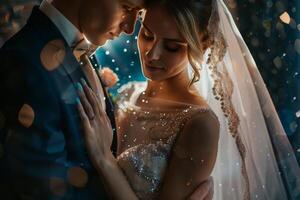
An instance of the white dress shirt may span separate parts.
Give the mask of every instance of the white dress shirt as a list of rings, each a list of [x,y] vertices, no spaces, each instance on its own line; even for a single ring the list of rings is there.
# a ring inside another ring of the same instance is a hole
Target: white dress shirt
[[[41,4],[39,9],[51,20],[58,29],[66,41],[69,46],[71,47],[83,38],[83,36],[81,32],[58,10],[51,4],[51,0],[44,0]]]
[[[83,34],[64,16],[61,12],[54,7],[51,3],[52,0],[43,0],[39,8],[54,24],[58,29],[66,41],[69,46],[70,47],[74,47],[78,42],[82,40],[80,44],[80,46],[88,47],[90,44],[85,38]],[[100,97],[102,105],[105,111],[105,103],[104,92],[101,84],[99,79],[98,78],[96,73],[99,73],[94,70],[94,69],[86,56],[83,56],[84,60],[84,62],[80,62],[83,70],[93,91]],[[80,61],[79,59],[82,53],[78,55],[78,53],[74,51],[73,50],[74,55],[78,61]]]

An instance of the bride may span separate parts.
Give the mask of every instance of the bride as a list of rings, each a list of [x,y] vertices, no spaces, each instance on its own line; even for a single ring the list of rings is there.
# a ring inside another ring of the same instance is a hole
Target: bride
[[[138,39],[138,44],[143,73],[148,79],[147,83],[130,83],[122,87],[117,104],[118,108],[116,112],[118,139],[118,158],[114,158],[110,150],[112,139],[112,131],[109,121],[94,92],[83,82],[84,92],[79,91],[81,100],[78,104],[90,156],[113,199],[185,199],[202,182],[212,175],[214,180],[214,199],[266,199],[271,200],[296,199],[300,198],[300,172],[292,150],[283,130],[271,100],[249,51],[235,25],[230,14],[222,0],[151,0],[146,3],[146,9]],[[87,116],[95,116],[92,120]]]

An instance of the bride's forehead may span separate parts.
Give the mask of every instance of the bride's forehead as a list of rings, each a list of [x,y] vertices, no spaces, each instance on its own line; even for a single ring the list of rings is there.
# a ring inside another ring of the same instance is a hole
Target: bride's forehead
[[[167,30],[171,30],[169,31],[175,32],[178,28],[174,17],[161,7],[153,7],[148,9],[147,9],[144,20],[144,22],[150,26],[154,29]]]

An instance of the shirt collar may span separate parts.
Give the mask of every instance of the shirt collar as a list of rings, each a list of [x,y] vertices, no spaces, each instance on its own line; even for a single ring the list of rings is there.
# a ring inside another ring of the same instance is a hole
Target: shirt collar
[[[55,25],[59,30],[65,39],[68,45],[71,47],[83,38],[83,36],[81,32],[64,16],[61,12],[54,7],[51,3],[52,0],[43,0],[39,8],[42,12],[50,18],[50,19]]]

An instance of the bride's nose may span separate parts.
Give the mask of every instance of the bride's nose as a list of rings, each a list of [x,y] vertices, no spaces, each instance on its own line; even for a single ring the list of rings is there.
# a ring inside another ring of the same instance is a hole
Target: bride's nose
[[[158,60],[160,58],[161,54],[161,45],[158,43],[154,43],[153,45],[149,46],[149,47],[146,52],[146,56],[149,61],[154,60]]]

